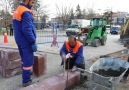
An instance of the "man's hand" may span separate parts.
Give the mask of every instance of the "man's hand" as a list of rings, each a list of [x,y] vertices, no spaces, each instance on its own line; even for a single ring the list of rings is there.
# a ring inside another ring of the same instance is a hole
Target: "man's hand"
[[[34,53],[35,52],[37,51],[37,44],[34,44],[31,46]]]
[[[66,59],[71,58],[72,58],[71,54],[69,52],[66,56]]]
[[[77,70],[77,67],[75,66],[74,65],[71,71],[73,72]]]

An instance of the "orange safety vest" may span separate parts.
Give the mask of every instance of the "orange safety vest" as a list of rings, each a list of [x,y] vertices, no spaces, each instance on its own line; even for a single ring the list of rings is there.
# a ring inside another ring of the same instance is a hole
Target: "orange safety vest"
[[[22,14],[26,11],[28,11],[32,13],[32,17],[33,15],[32,11],[25,7],[26,6],[19,5],[17,9],[15,10],[13,15],[13,19],[15,19],[19,21],[21,21],[22,17]]]
[[[64,43],[66,44],[66,49],[69,51],[73,50],[72,51],[73,53],[77,53],[79,49],[82,45],[82,43],[78,41],[76,41],[76,45],[75,48],[72,49],[69,45],[69,41],[68,40]]]

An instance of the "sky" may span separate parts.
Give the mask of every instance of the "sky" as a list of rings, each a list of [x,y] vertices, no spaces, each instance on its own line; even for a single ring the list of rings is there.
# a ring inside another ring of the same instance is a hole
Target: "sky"
[[[49,14],[51,15],[48,15],[52,18],[56,16],[55,13],[56,15],[56,5],[59,7],[65,6],[72,7],[75,9],[77,8],[75,7],[79,4],[81,9],[92,8],[98,13],[102,13],[107,9],[111,9],[111,10],[116,12],[117,11],[122,11],[129,12],[129,0],[42,0],[42,4],[45,5],[47,5],[47,10],[49,10]]]

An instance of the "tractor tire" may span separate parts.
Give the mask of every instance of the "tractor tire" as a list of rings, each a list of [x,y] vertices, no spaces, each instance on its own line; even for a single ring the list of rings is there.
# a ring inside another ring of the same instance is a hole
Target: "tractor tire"
[[[92,42],[92,46],[97,47],[100,45],[100,40],[98,39],[94,39]]]
[[[106,40],[108,39],[102,38],[101,41],[101,45],[105,45],[106,44]]]
[[[87,43],[86,42],[86,38],[83,38],[83,43],[82,41],[84,47],[85,46],[89,44]]]

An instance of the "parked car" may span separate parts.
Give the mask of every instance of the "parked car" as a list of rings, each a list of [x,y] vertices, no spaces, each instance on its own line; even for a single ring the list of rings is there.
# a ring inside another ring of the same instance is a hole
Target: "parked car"
[[[66,30],[66,34],[67,36],[74,35],[78,35],[80,31],[80,29],[78,25],[69,25],[67,29]]]
[[[120,34],[120,29],[117,27],[111,27],[111,29],[110,33],[113,34]]]

